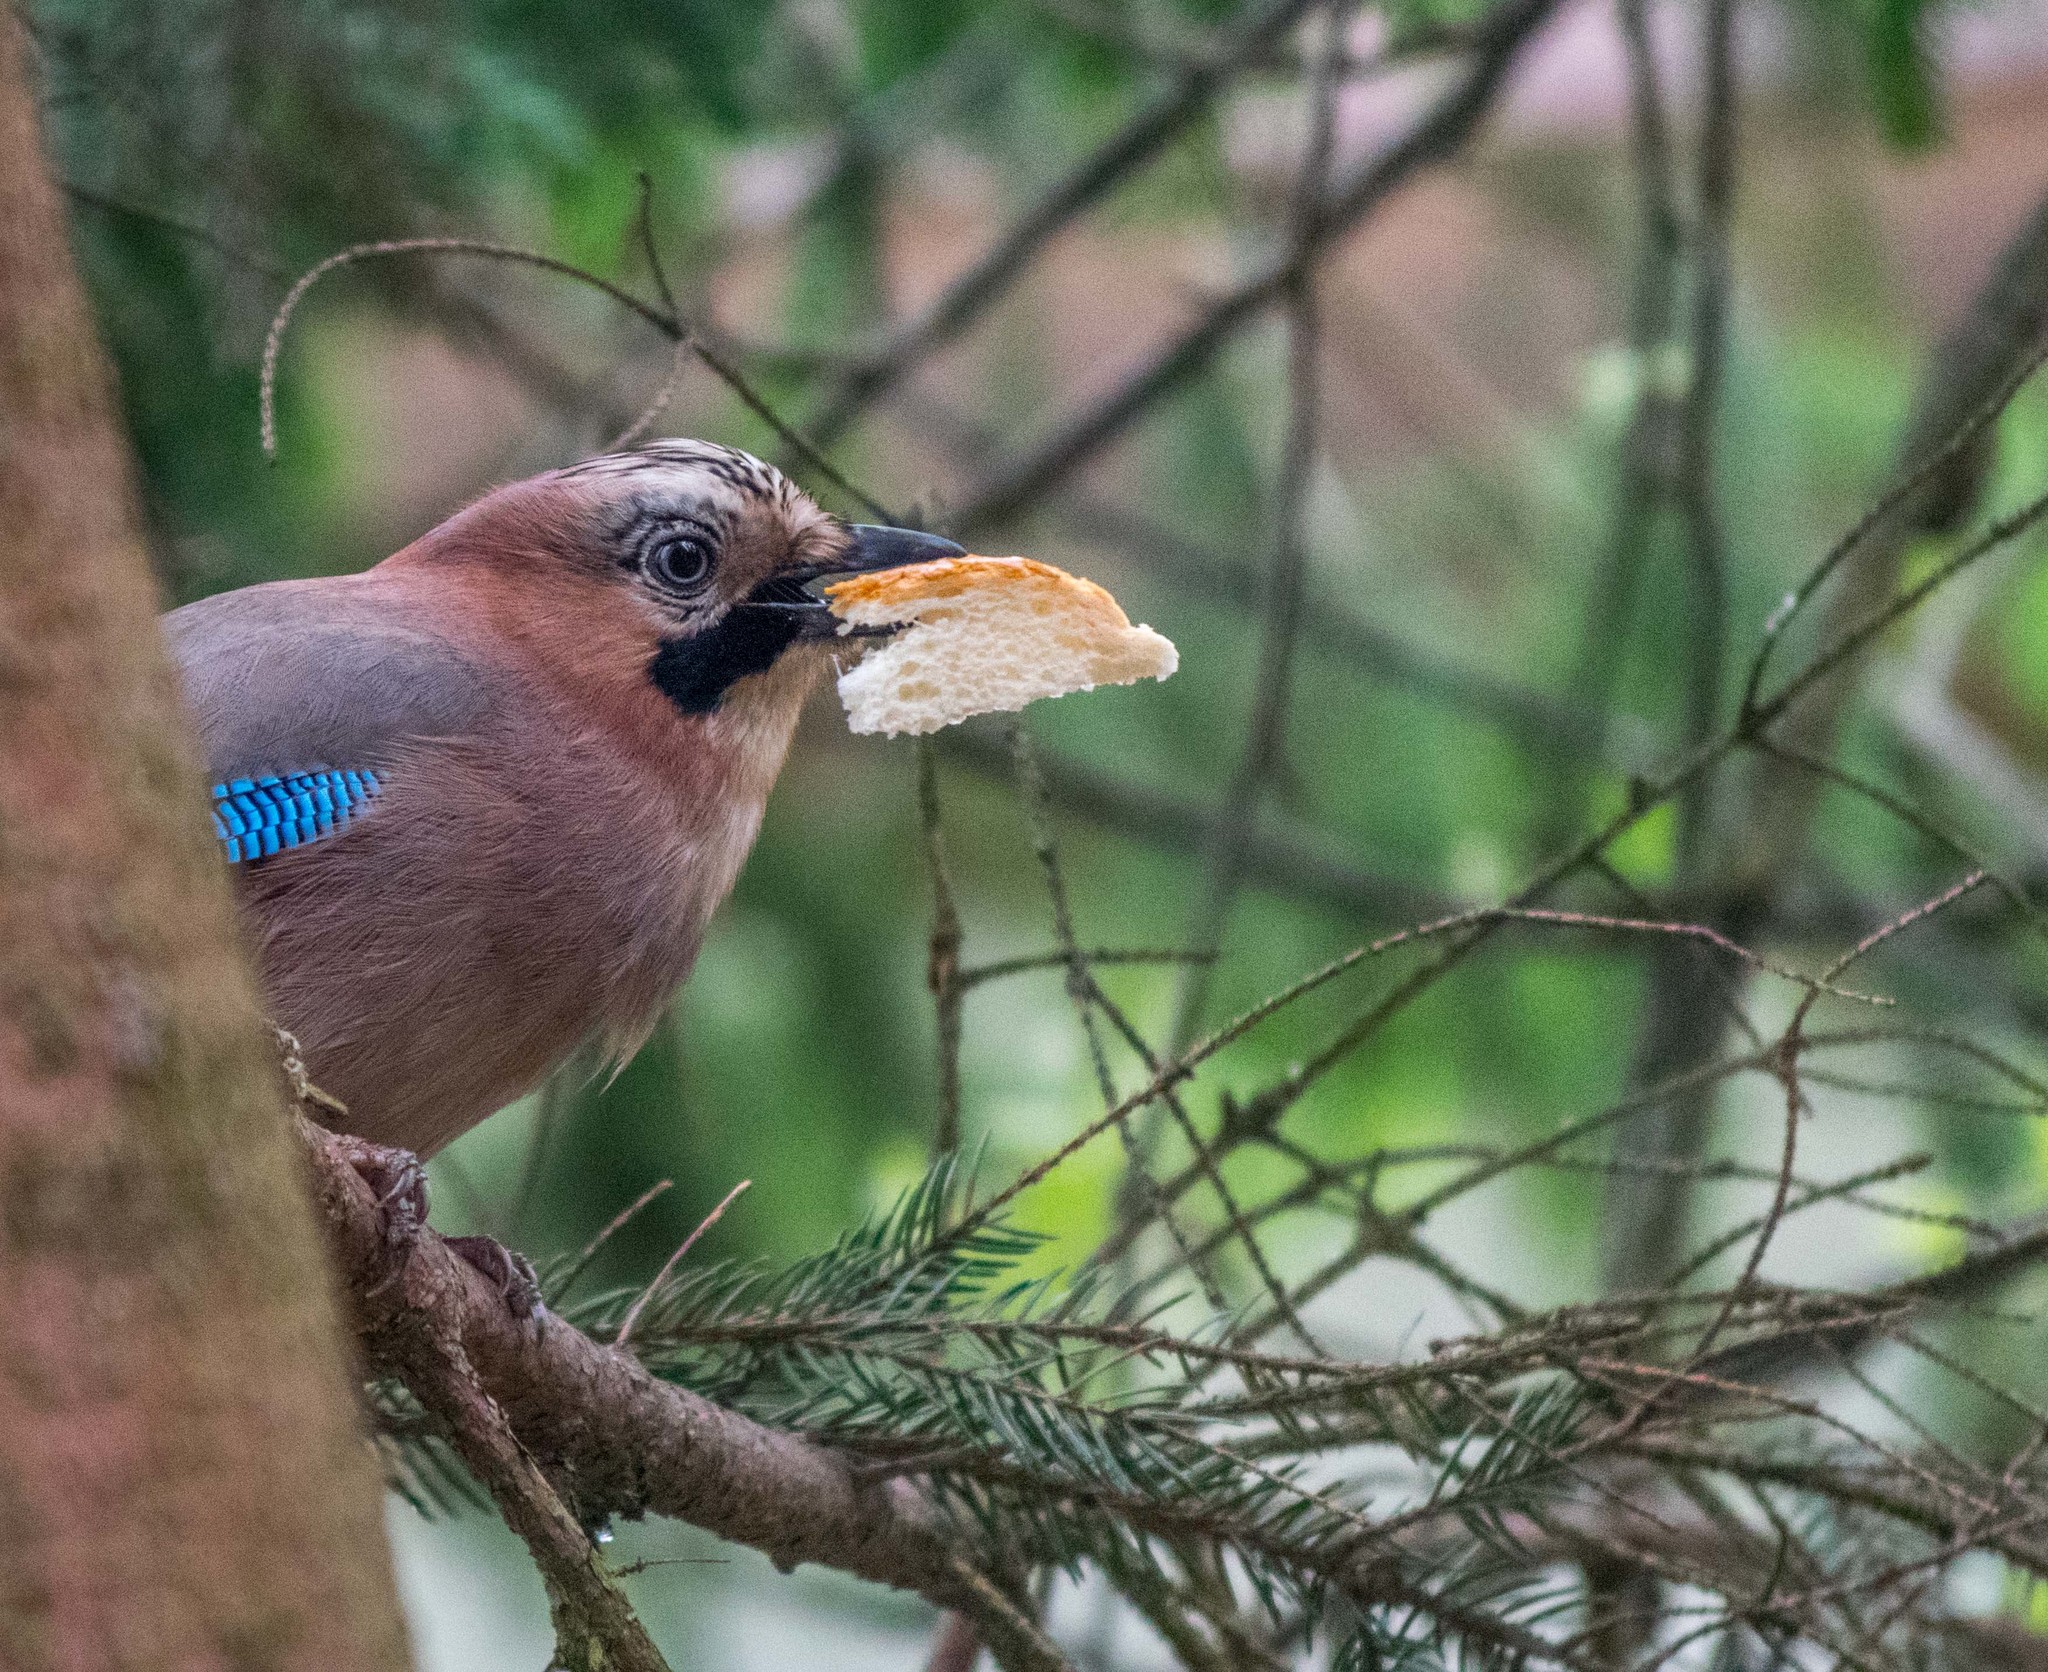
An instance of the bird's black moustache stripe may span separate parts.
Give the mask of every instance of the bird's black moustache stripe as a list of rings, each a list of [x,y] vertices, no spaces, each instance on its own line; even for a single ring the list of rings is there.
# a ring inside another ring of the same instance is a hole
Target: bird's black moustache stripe
[[[803,628],[799,617],[775,609],[731,608],[714,626],[694,635],[663,640],[648,669],[653,683],[685,714],[709,714],[717,709],[731,686],[742,678],[768,670],[799,636]]]
[[[872,525],[853,525],[844,548],[831,560],[789,567],[762,582],[729,609],[715,625],[697,634],[663,640],[648,670],[653,683],[685,714],[714,713],[734,682],[769,669],[796,641],[888,635],[892,627],[847,629],[836,625],[825,600],[808,592],[806,583],[829,576],[854,574],[966,555],[955,542],[918,531]]]

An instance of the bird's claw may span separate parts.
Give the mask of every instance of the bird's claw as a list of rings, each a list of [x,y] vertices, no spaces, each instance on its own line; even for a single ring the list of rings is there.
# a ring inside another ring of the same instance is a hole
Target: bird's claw
[[[427,1223],[428,1191],[425,1166],[411,1151],[374,1144],[348,1135],[336,1135],[350,1164],[375,1194],[388,1267],[381,1289],[397,1278]],[[528,1258],[485,1235],[447,1237],[445,1241],[453,1252],[486,1278],[516,1320],[527,1321],[540,1311],[541,1291],[535,1269]]]
[[[400,1268],[427,1222],[428,1192],[425,1165],[409,1150],[375,1144],[343,1134],[338,1138],[350,1165],[370,1188],[376,1199],[383,1242],[394,1272]]]
[[[532,1318],[540,1311],[542,1295],[535,1268],[527,1257],[488,1236],[475,1235],[445,1238],[449,1247],[490,1282],[503,1299],[509,1313],[522,1322]]]

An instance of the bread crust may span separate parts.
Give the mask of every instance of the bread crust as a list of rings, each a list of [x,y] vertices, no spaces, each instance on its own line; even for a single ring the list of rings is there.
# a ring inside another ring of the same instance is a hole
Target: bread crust
[[[876,624],[908,617],[894,613],[912,606],[956,597],[988,587],[1044,587],[1057,595],[1059,611],[1090,615],[1110,627],[1128,627],[1128,619],[1112,595],[1095,583],[1036,560],[1018,556],[967,555],[851,576],[822,588],[836,615],[859,624]]]

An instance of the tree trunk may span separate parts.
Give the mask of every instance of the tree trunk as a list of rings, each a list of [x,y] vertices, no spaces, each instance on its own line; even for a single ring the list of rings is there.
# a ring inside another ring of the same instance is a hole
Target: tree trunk
[[[408,1664],[379,1507],[334,1304],[255,991],[234,934],[227,884],[205,823],[197,755],[153,621],[154,600],[111,392],[41,151],[25,33],[13,11],[0,8],[0,1665],[14,1672],[186,1669],[347,1672]]]

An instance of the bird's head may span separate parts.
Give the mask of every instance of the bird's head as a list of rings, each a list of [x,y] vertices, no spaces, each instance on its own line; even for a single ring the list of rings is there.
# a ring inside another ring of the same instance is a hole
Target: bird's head
[[[652,688],[683,715],[712,716],[767,707],[788,718],[824,663],[838,624],[811,584],[826,578],[961,554],[957,544],[916,530],[844,523],[823,510],[775,468],[744,452],[704,442],[666,439],[629,452],[604,455],[499,489],[448,522],[400,559],[463,566],[523,617],[521,637],[545,636],[560,652],[560,660],[589,675],[617,674],[626,660],[641,691]]]

